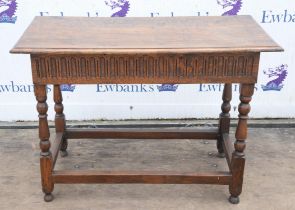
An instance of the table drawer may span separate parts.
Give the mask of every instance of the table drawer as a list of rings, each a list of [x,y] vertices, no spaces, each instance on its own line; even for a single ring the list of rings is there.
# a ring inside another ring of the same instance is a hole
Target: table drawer
[[[234,83],[256,83],[260,53],[246,53],[238,54],[230,53],[226,54],[222,53],[218,54],[210,53],[206,54],[158,54],[110,55],[103,54],[95,55],[67,55],[35,54],[31,55],[33,78],[34,83],[39,84],[62,84],[66,83],[77,84],[117,83],[134,83],[132,84],[141,83],[153,84],[164,83],[182,84],[227,82]]]

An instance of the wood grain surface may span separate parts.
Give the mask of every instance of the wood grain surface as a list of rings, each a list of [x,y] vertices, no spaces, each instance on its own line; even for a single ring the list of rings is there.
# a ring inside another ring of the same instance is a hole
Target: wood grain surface
[[[251,16],[238,16],[216,17],[213,16],[209,17],[163,17],[151,18],[143,17],[113,18],[97,17],[93,18],[83,17],[36,17],[16,45],[11,51],[11,53],[28,53],[32,54],[47,53],[75,53],[113,53],[167,53],[171,52],[176,53],[218,52],[251,52],[274,51],[282,51],[282,48],[271,39],[255,21]]]

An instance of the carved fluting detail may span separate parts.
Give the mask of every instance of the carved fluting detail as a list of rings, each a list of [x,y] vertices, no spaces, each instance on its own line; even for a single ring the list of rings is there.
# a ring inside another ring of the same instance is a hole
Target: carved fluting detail
[[[40,142],[41,156],[49,156],[50,154],[50,143],[49,139],[50,135],[49,130],[47,119],[47,114],[48,106],[46,102],[47,99],[45,86],[40,86],[36,85],[35,88],[35,93],[37,101],[38,101],[37,106],[37,110],[39,114],[38,116],[39,118],[39,134]]]
[[[235,136],[236,140],[234,144],[235,150],[234,154],[239,157],[243,157],[244,155],[244,150],[246,146],[245,141],[247,137],[247,128],[248,112],[249,114],[251,108],[249,103],[251,101],[254,90],[254,85],[252,84],[242,84],[240,90],[240,99],[241,103],[240,103],[238,108],[239,114],[239,119],[237,128]]]
[[[164,78],[183,78],[228,77],[249,77],[256,76],[256,72],[257,54],[250,54],[236,55],[231,54],[225,55],[214,54],[200,55],[196,54],[170,55],[138,55],[134,56],[118,55],[68,55],[51,56],[33,55],[32,62],[35,72],[34,76],[38,79],[50,78],[54,80],[69,78],[78,78],[86,80],[96,78],[125,79],[130,77],[139,78]]]

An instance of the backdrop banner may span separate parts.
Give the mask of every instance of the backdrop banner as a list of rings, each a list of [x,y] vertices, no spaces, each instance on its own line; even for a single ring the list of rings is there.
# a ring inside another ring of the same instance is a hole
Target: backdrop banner
[[[96,17],[149,17],[154,18],[166,16],[173,18],[175,16],[202,16],[251,15],[271,37],[286,50],[281,53],[262,53],[258,80],[255,89],[250,117],[255,118],[295,118],[295,110],[295,7],[294,0],[286,0],[282,1],[272,0],[264,1],[244,0],[132,0],[5,0],[0,0],[0,121],[31,120],[37,120],[36,101],[34,95],[34,87],[32,83],[29,55],[13,55],[8,52],[18,40],[35,16],[73,16]],[[71,120],[112,119],[156,119],[211,118],[217,118],[220,112],[223,84],[193,84],[189,85],[173,84],[105,84],[87,85],[65,84],[62,87],[64,99],[66,117]],[[234,83],[231,116],[236,117],[238,113],[237,108],[239,101],[239,85]],[[53,119],[54,115],[52,95],[53,87],[48,85],[49,119]]]

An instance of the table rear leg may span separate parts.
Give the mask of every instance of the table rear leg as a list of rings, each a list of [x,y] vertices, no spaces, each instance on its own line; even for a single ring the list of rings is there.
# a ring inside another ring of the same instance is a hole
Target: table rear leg
[[[52,192],[54,188],[54,184],[52,178],[52,155],[50,149],[51,144],[49,140],[50,135],[47,118],[47,114],[48,106],[46,102],[47,98],[46,87],[46,85],[35,85],[35,89],[34,89],[37,102],[38,100],[37,106],[37,110],[39,114],[38,116],[39,118],[39,129],[40,147],[41,151],[40,156],[40,163],[41,175],[42,189],[45,194],[44,199],[44,200],[48,202],[53,200]]]
[[[62,102],[63,101],[60,85],[54,85],[54,98],[55,106],[54,106],[56,114],[55,115],[55,128],[57,133],[60,132],[64,133],[66,125],[65,118],[63,111],[64,108]],[[62,158],[68,155],[67,150],[68,142],[65,135],[64,134],[62,141],[61,147],[60,149]]]
[[[223,102],[221,106],[221,109],[222,111],[219,117],[219,130],[220,136],[217,140],[217,144],[218,154],[219,157],[225,157],[222,141],[222,139],[221,137],[223,133],[229,133],[230,123],[230,116],[229,111],[230,113],[231,106],[230,102],[232,98],[232,84],[225,84],[224,87],[222,98]]]
[[[250,111],[250,104],[254,90],[254,84],[242,84],[240,88],[240,103],[238,108],[239,114],[239,118],[235,136],[236,140],[234,144],[235,150],[232,155],[231,169],[232,175],[232,181],[229,187],[230,194],[229,201],[234,204],[239,203],[239,195],[241,194],[242,190],[243,178],[245,162],[245,157],[244,150],[246,146],[245,141],[247,137],[247,126],[248,114]]]

